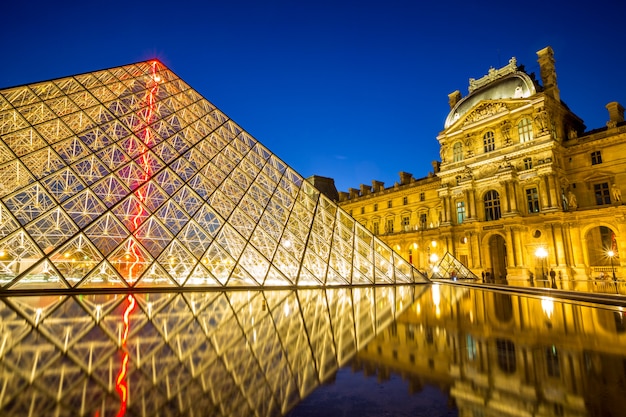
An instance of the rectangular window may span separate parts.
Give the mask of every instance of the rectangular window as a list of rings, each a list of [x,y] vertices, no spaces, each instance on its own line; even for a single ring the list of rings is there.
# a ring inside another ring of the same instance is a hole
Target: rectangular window
[[[374,235],[378,235],[380,233],[379,222],[374,222],[372,225],[372,231]]]
[[[374,204],[374,209],[373,210],[374,212],[378,211],[378,204]]]
[[[527,170],[532,169],[532,158],[525,158],[523,161],[524,165],[524,169]]]
[[[465,218],[465,205],[463,201],[459,201],[461,202],[457,202],[457,222],[458,224],[462,224]]]
[[[553,344],[551,347],[546,349],[546,354],[547,372],[550,377],[560,377],[560,373],[559,356],[556,348]]]
[[[409,197],[405,196],[403,198],[403,205],[407,205],[408,203],[408,198]]]
[[[539,208],[539,198],[537,188],[528,188],[530,189],[526,189],[526,196],[528,211],[528,213],[537,213],[540,211]]]
[[[363,207],[361,207],[361,214],[365,214],[365,208]]]
[[[403,216],[402,219],[402,226],[404,231],[408,231],[409,230],[410,218],[409,216]]]
[[[421,192],[419,196],[420,200],[421,201],[425,201],[425,193],[423,192]]]
[[[611,201],[608,183],[604,183],[594,184],[594,192],[597,205],[611,204]]]
[[[392,202],[390,199],[387,203],[387,208],[392,208]]]
[[[595,151],[591,153],[591,161],[592,165],[601,164],[602,162],[602,160],[601,151]]]
[[[427,215],[426,213],[422,213],[421,215],[420,213],[420,227],[422,228],[426,228],[427,224]]]
[[[387,221],[386,232],[389,233],[393,233],[394,231],[394,220],[392,219],[388,219]]]

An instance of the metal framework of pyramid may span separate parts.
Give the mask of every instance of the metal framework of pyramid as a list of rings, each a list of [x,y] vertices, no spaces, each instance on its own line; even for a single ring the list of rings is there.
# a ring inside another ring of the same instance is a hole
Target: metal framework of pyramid
[[[152,61],[0,90],[0,291],[44,289],[58,290],[150,288],[360,285],[427,282],[426,278],[366,229],[158,61]]]
[[[5,417],[46,416],[70,417],[81,416],[282,416],[350,360],[353,356],[411,305],[427,286],[397,285],[344,288],[336,287],[247,291],[215,291],[160,293],[63,295],[0,297],[0,315],[3,321],[3,342],[0,347],[0,415]]]

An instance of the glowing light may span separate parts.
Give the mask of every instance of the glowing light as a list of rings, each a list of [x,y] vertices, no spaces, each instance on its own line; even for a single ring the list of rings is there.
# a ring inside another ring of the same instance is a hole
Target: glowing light
[[[549,318],[551,318],[553,313],[554,307],[554,301],[553,299],[548,297],[544,297],[543,299],[542,297],[541,303],[542,309],[545,315]]]
[[[438,260],[439,259],[437,254],[434,253],[430,255],[430,261],[433,263],[437,262]]]
[[[121,367],[116,379],[116,390],[120,398],[120,408],[116,417],[120,417],[124,416],[127,408],[128,394],[128,381],[126,380],[129,358],[129,352],[125,349],[130,328],[130,313],[134,310],[136,303],[135,299],[132,295],[128,295],[127,299],[129,303],[123,315],[123,329],[121,337],[122,361]]]
[[[547,257],[548,254],[546,249],[543,247],[538,247],[535,252],[535,254],[538,258],[542,259]]]
[[[146,94],[147,109],[146,118],[146,126],[144,130],[143,141],[144,145],[149,149],[152,142],[152,132],[149,127],[155,111],[155,101],[161,77],[157,73],[157,61],[151,62],[151,77],[152,85],[148,84],[149,88]],[[134,281],[134,271],[141,261],[142,255],[135,242],[130,240],[130,251],[135,259],[128,269],[128,279],[130,282]],[[140,161],[140,165],[143,171],[141,179],[143,183],[148,180],[152,174],[151,160],[147,151],[142,154]],[[144,214],[144,210],[142,205],[137,205],[137,212],[132,220],[133,230],[137,230]],[[140,189],[137,193],[138,198],[143,204],[146,199],[145,191]]]
[[[437,243],[434,239],[431,243],[431,245],[434,249],[437,245]]]
[[[0,250],[0,257],[4,257],[6,254],[6,253],[4,250]]]
[[[440,288],[439,284],[434,284],[432,287],[432,296],[433,304],[437,307],[439,307],[441,300]]]

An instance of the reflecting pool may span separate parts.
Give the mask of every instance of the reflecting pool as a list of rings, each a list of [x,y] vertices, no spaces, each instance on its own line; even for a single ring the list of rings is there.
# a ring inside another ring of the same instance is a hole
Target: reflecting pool
[[[17,296],[0,298],[0,416],[241,416],[380,415],[509,415],[618,416],[626,407],[626,325],[622,308],[574,303],[539,294],[535,296],[441,284],[428,285],[289,290],[192,292]]]

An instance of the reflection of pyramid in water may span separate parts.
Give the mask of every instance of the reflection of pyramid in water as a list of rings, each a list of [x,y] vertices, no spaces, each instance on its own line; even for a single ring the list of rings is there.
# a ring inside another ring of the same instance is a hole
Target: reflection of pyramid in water
[[[3,290],[94,288],[222,286],[349,285],[427,281],[423,276],[393,251],[160,63],[155,60],[41,83],[0,90],[0,285]]]

